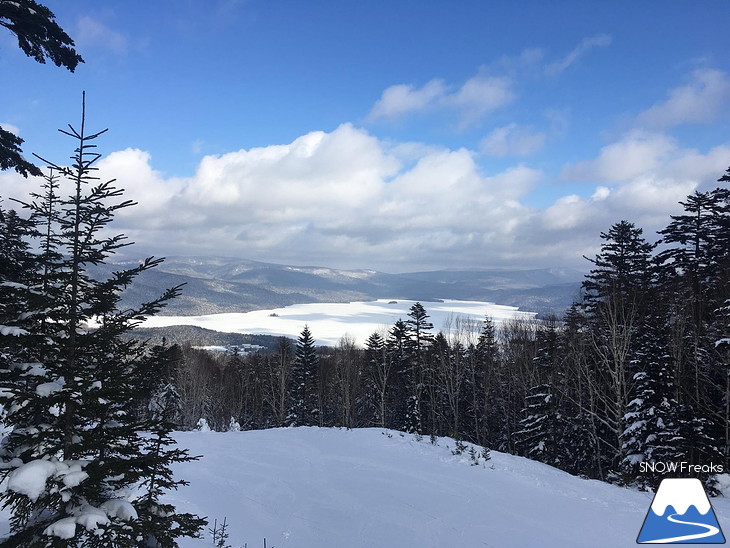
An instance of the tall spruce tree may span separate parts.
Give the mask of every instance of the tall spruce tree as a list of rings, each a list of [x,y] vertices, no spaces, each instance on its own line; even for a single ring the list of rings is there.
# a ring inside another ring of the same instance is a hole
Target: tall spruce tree
[[[420,302],[416,302],[410,309],[405,322],[408,332],[408,337],[406,344],[410,373],[410,390],[406,402],[406,418],[405,431],[421,434],[423,419],[423,398],[431,373],[427,357],[427,350],[434,340],[431,332],[433,325],[429,320],[429,316]]]
[[[151,398],[155,383],[165,366],[166,356],[124,336],[148,315],[153,314],[178,293],[178,287],[135,309],[119,309],[120,294],[138,274],[159,264],[160,260],[149,258],[137,267],[116,272],[110,278],[100,281],[89,276],[88,267],[106,262],[125,243],[123,235],[107,236],[107,229],[117,210],[133,205],[111,181],[99,183],[94,174],[100,155],[94,151],[95,141],[103,132],[88,134],[83,107],[80,130],[61,131],[77,143],[70,168],[50,164],[71,185],[70,194],[49,209],[28,203],[37,227],[52,230],[53,254],[42,246],[32,275],[20,284],[34,300],[20,319],[26,323],[15,334],[24,336],[24,352],[5,352],[0,368],[0,400],[5,410],[5,423],[10,429],[0,441],[1,475],[7,486],[0,499],[11,512],[10,533],[2,547],[174,547],[179,536],[195,536],[205,521],[161,502],[161,494],[184,483],[171,477],[171,464],[193,460],[184,450],[175,448],[170,433],[172,426],[163,415],[140,418],[138,410]]]
[[[319,424],[320,408],[319,410],[318,384],[319,360],[313,336],[306,324],[297,340],[295,351],[295,357],[292,369],[292,389],[291,408],[287,421],[290,426],[315,425]]]
[[[390,330],[386,342],[386,354],[393,377],[392,389],[391,391],[393,404],[390,411],[390,426],[399,429],[408,429],[407,412],[407,403],[412,383],[412,372],[407,353],[408,330],[406,324],[402,319],[398,319]]]
[[[645,489],[656,488],[662,478],[660,474],[641,467],[641,463],[662,462],[679,462],[684,456],[678,423],[679,405],[675,398],[674,378],[670,352],[670,332],[666,310],[655,289],[651,295],[649,309],[642,323],[637,329],[636,340],[632,354],[633,386],[632,397],[623,420],[625,427],[622,437],[622,465],[628,480]]]
[[[499,406],[499,383],[498,379],[499,359],[499,349],[495,325],[492,319],[487,316],[484,320],[475,346],[473,359],[474,365],[474,387],[475,393],[473,398],[475,431],[477,432],[476,440],[479,445],[487,445],[494,447],[500,427],[498,423],[496,410]]]
[[[630,360],[635,331],[642,322],[646,301],[645,297],[652,282],[652,245],[643,238],[641,229],[626,221],[621,221],[612,226],[608,232],[600,234],[603,241],[600,253],[591,262],[595,265],[582,285],[585,291],[584,305],[589,321],[591,340],[591,396],[594,402],[593,412],[608,430],[605,435],[597,436],[601,443],[599,454],[606,459],[613,472],[620,468],[622,437],[625,427],[623,420],[628,405],[633,379]]]
[[[676,324],[681,327],[672,341],[678,402],[681,411],[679,425],[688,461],[698,464],[715,460],[723,453],[717,440],[725,439],[724,414],[720,411],[725,391],[726,369],[715,349],[715,343],[718,320],[716,313],[722,306],[723,295],[727,295],[728,267],[730,256],[727,231],[730,221],[730,205],[727,189],[717,189],[710,192],[695,192],[683,201],[684,213],[672,216],[668,227],[661,231],[662,242],[668,247],[656,257],[662,268],[661,282],[666,300],[673,302],[677,318],[688,320]]]
[[[367,397],[375,411],[372,423],[386,428],[386,422],[390,410],[388,406],[393,373],[392,361],[389,359],[386,348],[386,342],[378,332],[373,332],[367,340],[365,354],[365,365],[367,373]]]
[[[536,335],[537,345],[537,354],[533,361],[535,368],[534,378],[536,382],[528,389],[520,423],[521,429],[515,433],[517,450],[525,456],[549,464],[554,464],[556,456],[557,428],[557,400],[555,390],[556,363],[558,358],[558,323],[557,318],[552,317],[539,327]]]
[[[618,300],[620,305],[629,306],[639,300],[651,282],[652,268],[652,252],[654,245],[647,242],[643,237],[643,230],[624,220],[611,226],[608,232],[599,234],[603,241],[600,252],[594,259],[586,258],[594,265],[583,284],[583,288],[586,294],[586,303],[589,307],[604,303],[609,299]]]
[[[557,392],[560,396],[556,406],[558,429],[557,450],[555,465],[571,473],[594,477],[600,475],[600,456],[598,436],[598,419],[593,412],[595,399],[592,393],[591,385],[592,371],[586,366],[590,353],[587,335],[587,320],[580,306],[575,302],[568,310],[563,319],[563,327],[559,334],[560,369],[556,378]]]

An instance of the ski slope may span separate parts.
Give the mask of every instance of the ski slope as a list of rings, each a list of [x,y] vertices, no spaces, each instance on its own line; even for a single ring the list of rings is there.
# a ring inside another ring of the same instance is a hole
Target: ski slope
[[[195,455],[204,455],[199,462],[178,465],[177,472],[191,483],[169,497],[182,509],[207,516],[210,521],[228,519],[231,547],[260,548],[265,537],[269,548],[364,548],[579,547],[606,548],[634,547],[653,495],[594,481],[581,479],[534,461],[495,452],[485,465],[472,466],[469,454],[453,455],[454,441],[440,437],[433,446],[427,437],[419,441],[412,436],[375,428],[354,430],[302,428],[238,432],[177,432],[176,438]],[[723,531],[730,532],[730,499],[716,498],[711,500]],[[181,539],[182,548],[211,548],[211,537],[206,531],[205,540]]]

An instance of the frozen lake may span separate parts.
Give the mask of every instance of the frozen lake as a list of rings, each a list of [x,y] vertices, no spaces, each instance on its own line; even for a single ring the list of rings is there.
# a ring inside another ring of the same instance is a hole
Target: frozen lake
[[[267,310],[260,310],[243,313],[228,313],[197,316],[158,316],[147,319],[143,327],[161,327],[177,325],[191,325],[222,332],[280,335],[297,337],[306,324],[319,345],[336,345],[339,339],[346,334],[355,339],[361,346],[374,331],[388,331],[398,319],[408,320],[407,314],[416,301],[393,299],[380,299],[376,301],[343,303],[308,303]],[[435,302],[421,301],[434,326],[434,332],[449,331],[449,324],[453,325],[455,318],[467,318],[477,323],[477,329],[486,316],[491,317],[495,323],[515,318],[529,319],[534,317],[534,313],[521,311],[516,307],[500,305],[488,302],[472,301],[444,300]]]

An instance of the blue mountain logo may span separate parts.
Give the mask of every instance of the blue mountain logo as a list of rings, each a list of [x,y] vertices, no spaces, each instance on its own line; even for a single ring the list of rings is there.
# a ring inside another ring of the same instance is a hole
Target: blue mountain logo
[[[724,544],[726,541],[705,491],[699,479],[693,478],[669,478],[662,481],[655,495],[637,539],[637,543],[666,544],[675,543]]]

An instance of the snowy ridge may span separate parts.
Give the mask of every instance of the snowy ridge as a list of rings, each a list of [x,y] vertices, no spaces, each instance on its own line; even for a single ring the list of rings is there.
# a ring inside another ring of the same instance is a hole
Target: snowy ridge
[[[652,511],[662,517],[666,511],[667,507],[671,505],[677,513],[681,515],[685,514],[690,506],[694,506],[701,514],[705,514],[710,510],[711,506],[703,487],[700,481],[694,478],[677,478],[664,481],[657,492],[651,506]]]

